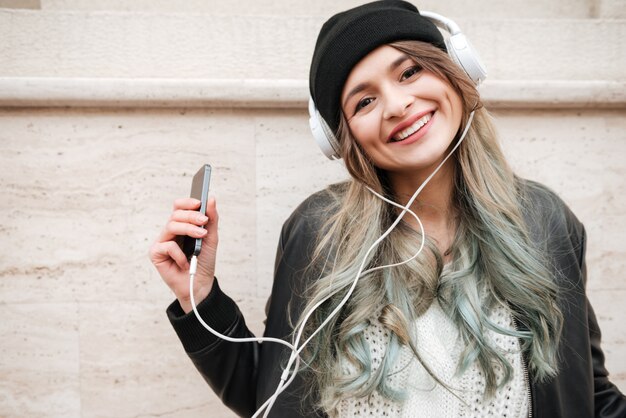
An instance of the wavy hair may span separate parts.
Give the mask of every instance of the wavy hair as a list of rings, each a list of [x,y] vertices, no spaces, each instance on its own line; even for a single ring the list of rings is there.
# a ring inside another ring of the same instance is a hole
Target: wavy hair
[[[443,256],[428,237],[424,249],[416,259],[400,266],[376,271],[361,277],[351,297],[339,313],[315,336],[302,354],[311,383],[311,394],[322,409],[332,412],[343,398],[367,396],[377,391],[386,398],[398,401],[404,399],[406,393],[389,385],[387,379],[403,345],[408,346],[435,381],[447,387],[420,357],[411,324],[437,299],[457,327],[464,346],[456,372],[461,373],[476,362],[486,378],[485,396],[489,397],[512,377],[512,367],[502,354],[486,337],[486,329],[518,338],[533,376],[540,381],[556,374],[557,347],[562,325],[562,315],[556,303],[557,286],[541,250],[532,242],[521,209],[526,194],[523,184],[512,172],[502,153],[490,115],[482,106],[476,87],[447,54],[429,44],[416,41],[401,41],[389,45],[410,56],[418,65],[449,83],[462,99],[464,122],[475,109],[474,119],[466,137],[453,157],[454,173],[453,203],[458,216],[456,233],[451,248],[451,268],[444,271]],[[374,166],[352,136],[342,115],[338,132],[342,156],[352,179],[329,188],[333,199],[325,215],[327,220],[319,233],[317,246],[312,258],[311,273],[319,275],[307,290],[305,312],[330,295],[305,324],[304,340],[313,333],[346,294],[368,249],[392,223],[398,214],[397,209],[374,196],[365,186],[396,200],[384,171]],[[384,241],[367,257],[367,268],[400,262],[410,258],[417,250],[422,236],[402,221]],[[378,320],[388,331],[386,352],[379,366],[373,367],[364,331],[372,320]],[[498,303],[508,309],[517,325],[515,329],[503,329],[489,319],[489,312]],[[503,381],[497,382],[494,366],[499,366],[506,372]],[[342,374],[342,364],[351,364],[357,373]],[[453,145],[465,127],[463,121]]]

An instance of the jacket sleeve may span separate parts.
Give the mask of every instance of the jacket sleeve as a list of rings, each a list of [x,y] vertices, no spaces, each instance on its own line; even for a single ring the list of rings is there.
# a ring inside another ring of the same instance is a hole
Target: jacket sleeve
[[[591,350],[594,381],[594,400],[595,416],[598,418],[615,418],[626,417],[626,398],[614,384],[610,382],[608,376],[609,374],[605,366],[605,357],[601,347],[601,332],[593,309],[587,298],[588,326],[590,337]],[[579,259],[579,263],[583,277],[584,282],[586,283],[586,264],[585,260],[586,240],[586,234],[584,229],[581,224],[581,235]]]
[[[215,337],[199,323],[193,312],[185,315],[178,301],[174,301],[167,309],[167,314],[187,353],[200,373],[225,405],[241,416],[252,416],[260,405],[273,394],[279,381],[285,358],[289,353],[287,347],[274,343],[232,343]],[[297,319],[304,303],[302,296],[309,276],[304,273],[310,261],[309,257],[315,242],[318,225],[321,221],[319,213],[329,199],[325,192],[313,195],[299,206],[284,224],[281,233],[276,258],[273,288],[266,307],[265,336],[288,340],[292,331],[289,318]],[[206,323],[220,333],[236,338],[253,336],[246,325],[243,315],[233,300],[221,291],[216,279],[208,297],[197,305],[198,311]],[[302,406],[301,402],[306,386],[298,376],[291,387],[281,394],[271,411],[271,417],[324,416],[308,404]]]
[[[220,339],[212,334],[201,325],[193,312],[185,314],[177,300],[167,308],[167,315],[185,350],[199,372],[225,405],[241,416],[251,416],[256,410],[256,396],[257,370],[259,358],[259,342],[233,343]],[[220,333],[236,338],[252,337],[253,335],[247,327],[242,314],[234,301],[221,291],[216,279],[210,294],[196,307],[207,324]]]

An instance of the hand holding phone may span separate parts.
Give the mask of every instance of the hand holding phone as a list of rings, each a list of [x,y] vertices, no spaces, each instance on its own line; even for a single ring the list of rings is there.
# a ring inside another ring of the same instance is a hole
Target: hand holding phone
[[[151,261],[164,281],[175,294],[184,312],[190,312],[191,308],[189,288],[189,260],[194,254],[198,256],[198,267],[194,282],[194,300],[199,303],[210,293],[214,280],[217,247],[218,243],[218,216],[215,199],[208,199],[208,193],[211,168],[208,164],[203,166],[193,178],[192,185],[191,198],[175,199],[173,211],[162,232],[152,245],[149,252],[149,256]]]

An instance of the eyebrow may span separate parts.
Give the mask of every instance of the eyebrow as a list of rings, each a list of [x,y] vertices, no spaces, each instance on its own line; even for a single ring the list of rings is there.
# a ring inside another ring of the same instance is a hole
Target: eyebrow
[[[357,85],[349,92],[344,101],[343,106],[345,108],[347,103],[351,97],[355,95],[364,90],[370,86],[370,82],[365,82]],[[388,68],[388,72],[392,72],[398,67],[406,61],[412,59],[408,55],[404,54],[391,63]]]

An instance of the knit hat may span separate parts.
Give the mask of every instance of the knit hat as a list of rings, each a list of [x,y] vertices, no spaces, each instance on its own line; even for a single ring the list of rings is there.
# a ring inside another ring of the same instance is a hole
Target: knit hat
[[[415,40],[427,42],[447,52],[443,37],[432,22],[419,14],[418,9],[413,5],[403,0],[381,0],[359,6],[332,16],[321,28],[316,44],[311,64],[309,84],[310,92],[316,107],[333,132],[337,133],[340,117],[340,99],[344,83],[353,67],[370,52],[379,46],[399,40]]]

